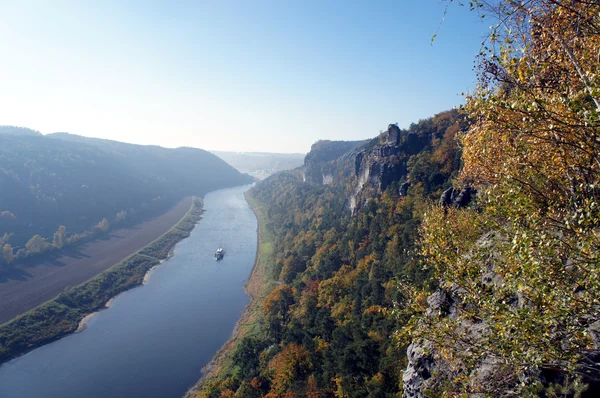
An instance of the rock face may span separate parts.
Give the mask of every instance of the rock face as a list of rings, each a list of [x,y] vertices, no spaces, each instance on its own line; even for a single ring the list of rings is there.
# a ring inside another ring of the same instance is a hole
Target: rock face
[[[424,392],[429,389],[435,389],[438,385],[440,379],[445,379],[453,376],[453,373],[446,363],[433,355],[432,347],[429,343],[422,341],[418,341],[410,344],[407,350],[408,365],[405,371],[402,379],[403,385],[403,398],[426,398]],[[458,304],[451,292],[441,289],[427,297],[428,307],[426,314],[428,317],[433,316],[438,313],[453,318],[458,315]]]
[[[394,182],[403,182],[407,175],[407,160],[410,155],[417,153],[425,147],[427,140],[407,131],[399,129],[397,125],[390,124],[387,131],[378,145],[374,145],[356,154],[354,164],[355,176],[357,180],[355,187],[347,202],[350,210],[355,213],[369,196],[383,192]],[[399,194],[406,195],[410,184],[405,182]]]
[[[465,376],[458,373],[460,365],[452,367],[437,353],[430,343],[423,341],[413,341],[407,349],[408,365],[403,376],[403,398],[423,398],[427,396],[426,391],[444,391],[446,383]],[[530,369],[523,373],[516,375],[498,358],[485,357],[480,358],[476,368],[469,374],[467,379],[470,387],[474,390],[482,387],[500,396],[510,397],[516,395],[514,387],[523,383],[529,385],[536,381],[545,386],[564,383],[564,375],[547,369]],[[590,325],[589,332],[592,337],[594,347],[586,352],[580,361],[582,380],[588,386],[582,397],[600,397],[600,320]],[[427,298],[428,307],[425,314],[426,317],[441,316],[456,320],[465,306],[459,298],[461,290],[455,287],[447,289],[439,289]],[[490,329],[486,323],[463,319],[460,323],[460,335],[464,337],[464,341],[481,341]],[[485,285],[503,285],[503,278],[489,265],[486,272],[482,272],[481,279]],[[529,304],[518,294],[506,300],[516,309],[524,308]],[[492,233],[488,233],[479,238],[479,244],[493,247],[498,238]],[[450,201],[450,205],[456,205],[460,193],[464,193],[463,197],[473,193],[474,189],[463,189],[456,198]],[[447,203],[452,194],[447,189],[439,203]],[[488,396],[483,392],[469,395],[482,398]],[[468,344],[463,347],[457,346],[458,350],[469,350]],[[462,344],[458,341],[452,344]]]
[[[334,162],[354,149],[365,144],[367,141],[326,141],[319,141],[312,145],[311,150],[306,156],[304,162],[304,171],[305,181],[311,183],[324,184],[332,183],[336,171]]]
[[[456,369],[450,366],[435,350],[429,342],[417,341],[409,345],[407,350],[408,364],[403,376],[403,398],[423,398],[427,397],[426,391],[445,391],[444,385],[460,376]],[[469,382],[474,390],[483,387],[495,391],[506,390],[506,396],[510,396],[510,388],[517,382],[499,360],[494,360],[483,357],[478,366],[470,376]],[[460,309],[460,302],[456,291],[440,289],[428,298],[428,308],[426,312],[427,317],[441,315],[454,319],[458,317]],[[484,323],[475,323],[468,321],[463,321],[460,326],[465,336],[469,336],[469,340],[476,340],[485,334],[487,327]],[[488,395],[484,393],[470,394],[470,396],[483,398]]]
[[[388,126],[387,135],[387,143],[395,146],[399,145],[400,141],[400,135],[401,133],[399,127],[395,124],[391,124]]]
[[[450,188],[443,192],[440,198],[439,205],[440,207],[444,207],[453,206],[457,208],[463,208],[469,205],[472,201],[476,193],[476,190],[469,186],[465,186],[459,191],[454,188]]]
[[[425,347],[424,343],[421,342],[417,344],[414,343],[409,345],[407,349],[407,356],[409,364],[402,377],[403,387],[403,398],[425,398],[423,392],[426,388],[427,383],[431,378],[431,370],[435,364],[432,356],[426,353],[428,347]]]
[[[409,189],[411,184],[407,182],[406,182],[402,184],[399,189],[399,192],[398,192],[400,196],[407,196],[408,192],[408,188]]]
[[[402,152],[399,146],[383,145],[385,146],[376,146],[372,149],[361,152],[356,155],[355,162],[355,177],[358,179],[354,190],[350,198],[350,209],[353,213],[359,208],[363,198],[375,193],[381,193],[390,186],[393,182],[398,181],[407,173],[406,163],[400,160],[398,155]]]

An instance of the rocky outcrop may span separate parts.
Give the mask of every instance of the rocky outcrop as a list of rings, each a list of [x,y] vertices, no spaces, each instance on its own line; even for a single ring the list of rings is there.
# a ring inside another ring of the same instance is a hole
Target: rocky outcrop
[[[463,208],[469,205],[473,200],[476,193],[476,190],[469,186],[465,186],[459,191],[454,188],[450,188],[443,192],[440,198],[439,205],[441,207],[446,207],[453,206],[457,208]]]
[[[424,392],[427,388],[428,383],[432,376],[431,372],[434,366],[434,360],[432,356],[427,353],[430,348],[427,344],[421,342],[410,344],[407,349],[407,356],[409,364],[402,377],[403,387],[403,398],[425,398]]]
[[[435,353],[430,343],[422,341],[416,341],[409,345],[407,351],[408,365],[403,375],[402,381],[403,383],[403,398],[426,398],[425,391],[430,390],[434,390],[439,387],[439,381],[455,376],[449,366],[442,360]],[[458,314],[458,302],[451,292],[441,289],[428,297],[428,308],[425,316],[430,317],[438,314],[455,318]]]
[[[304,162],[304,175],[305,181],[311,183],[324,184],[332,183],[336,168],[333,162],[360,146],[364,145],[367,141],[337,141],[321,140],[312,145],[311,150],[306,156]]]
[[[381,145],[376,145],[360,152],[356,155],[354,163],[355,175],[357,179],[354,190],[349,199],[349,208],[354,213],[360,206],[364,199],[374,194],[380,193],[384,191],[393,183],[402,179],[407,173],[407,169],[406,162],[403,150],[401,146],[390,143],[390,136],[395,140],[396,135],[388,133],[388,143]],[[398,126],[390,125],[390,129],[395,130]]]
[[[407,196],[408,194],[408,189],[409,189],[411,184],[408,182],[404,182],[406,183],[401,184],[398,194],[401,196]]]
[[[461,366],[451,366],[438,353],[429,342],[420,340],[410,344],[407,350],[408,364],[403,376],[403,398],[424,398],[428,396],[426,392],[445,391],[447,388],[446,384],[460,377],[459,370]],[[510,390],[518,381],[499,359],[482,358],[477,368],[470,374],[468,378],[472,391],[483,391],[479,393],[473,393],[469,396],[482,398],[489,395],[485,391],[506,391],[500,396],[512,396]],[[425,317],[444,316],[454,319],[458,317],[460,310],[460,301],[458,297],[458,290],[450,290],[440,289],[428,298],[428,307]],[[487,331],[487,325],[480,322],[462,321],[460,328],[464,336],[468,336],[464,341],[481,339]],[[526,377],[531,380],[531,374]],[[522,375],[524,381],[526,375]],[[465,345],[464,349],[469,349]]]
[[[388,126],[387,135],[387,142],[388,144],[396,146],[400,144],[401,132],[401,131],[397,125],[398,124],[391,124]]]
[[[528,385],[539,383],[544,386],[565,384],[565,375],[551,369],[529,368],[518,375],[499,358],[485,357],[478,359],[477,366],[468,374],[460,373],[463,366],[455,362],[451,367],[428,341],[412,341],[407,350],[408,364],[403,376],[403,398],[423,398],[427,396],[426,392],[445,391],[454,380],[461,379],[468,383],[467,388],[473,391],[481,391],[468,396],[484,398],[491,395],[506,397],[519,396],[514,387],[520,385]],[[589,326],[588,331],[593,341],[593,348],[584,353],[579,362],[583,383],[587,385],[587,390],[580,396],[589,398],[600,396],[600,320]],[[422,322],[426,322],[428,318],[439,316],[457,320],[462,311],[470,308],[473,304],[463,304],[460,298],[463,291],[455,286],[447,289],[441,288],[429,296],[427,300],[428,307]],[[458,334],[465,343],[453,340],[453,348],[458,351],[469,350],[469,344],[475,344],[479,341],[485,341],[485,337],[489,332],[489,327],[485,322],[463,317],[458,324]],[[486,269],[481,274],[481,282],[488,286],[500,286],[504,284],[504,278],[493,269],[493,261],[481,265]],[[462,192],[464,198],[474,194],[475,190],[463,188],[454,199],[451,189],[446,191],[440,200],[440,204],[453,205],[458,201],[460,206],[464,202],[458,199]],[[506,301],[516,310],[525,308],[531,303],[518,293],[511,297],[507,297]],[[492,249],[501,238],[492,232],[488,232],[479,239],[478,244]]]
[[[357,181],[354,189],[347,202],[351,211],[355,213],[368,198],[375,194],[379,194],[396,182],[403,184],[397,193],[401,196],[406,196],[409,185],[406,180],[408,171],[407,162],[410,156],[418,153],[423,150],[430,141],[431,136],[421,135],[401,129],[396,124],[390,124],[386,132],[381,135],[379,143],[368,147],[357,154],[354,160],[354,170]]]

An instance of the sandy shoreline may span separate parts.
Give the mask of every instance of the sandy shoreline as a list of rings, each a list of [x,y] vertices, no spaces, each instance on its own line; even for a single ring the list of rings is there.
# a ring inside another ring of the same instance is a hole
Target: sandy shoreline
[[[87,329],[88,325],[87,324],[94,316],[110,307],[114,301],[119,295],[113,297],[106,302],[105,307],[99,310],[87,315],[80,321],[78,326],[74,333],[79,333]],[[152,272],[165,262],[171,258],[173,254],[173,250],[171,250],[168,255],[167,258],[160,260],[159,264],[150,268],[145,274],[141,284],[137,287],[145,286],[150,278]]]
[[[8,323],[18,315],[22,315],[40,305],[52,300],[69,288],[83,284],[105,271],[113,267],[159,238],[173,228],[189,212],[194,198],[190,196],[181,200],[173,207],[164,213],[134,226],[113,230],[101,239],[93,240],[74,247],[67,248],[44,259],[40,258],[39,263],[22,268],[17,267],[14,274],[3,271],[0,275],[0,324]]]

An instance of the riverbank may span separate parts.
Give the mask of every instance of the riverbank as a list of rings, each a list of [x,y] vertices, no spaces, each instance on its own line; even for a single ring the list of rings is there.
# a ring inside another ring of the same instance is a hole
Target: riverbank
[[[185,398],[203,398],[208,396],[207,391],[210,390],[210,386],[218,383],[233,373],[235,366],[232,356],[238,343],[245,337],[258,333],[258,319],[264,297],[276,284],[270,275],[275,260],[274,253],[274,238],[265,226],[264,206],[252,196],[252,190],[245,192],[246,200],[252,209],[258,221],[258,232],[257,241],[258,247],[254,265],[249,278],[245,285],[244,289],[251,299],[237,323],[231,336],[209,363],[202,369],[203,377],[186,393]]]
[[[137,224],[113,230],[93,240],[74,247],[69,247],[50,255],[41,257],[36,261],[2,270],[0,274],[0,326],[18,316],[53,299],[64,291],[87,281],[124,260],[132,254],[142,249],[166,233],[186,215],[192,204],[192,197],[190,196],[181,200],[166,212]]]
[[[106,303],[104,307],[99,310],[85,316],[79,323],[77,328],[74,333],[79,333],[87,329],[87,323],[95,316],[100,312],[106,309],[110,308],[113,302],[118,296],[118,295],[109,299]],[[141,285],[142,286],[146,285],[153,271],[155,271],[161,264],[169,259],[173,254],[173,250],[171,250],[166,258],[160,261],[158,265],[154,266],[147,271],[142,280]]]
[[[49,343],[76,331],[85,317],[104,308],[118,294],[142,284],[149,271],[157,266],[168,257],[177,243],[187,237],[201,218],[203,211],[201,198],[194,198],[188,211],[170,230],[138,251],[104,272],[85,282],[62,293],[55,298],[0,326],[0,364],[43,345]]]

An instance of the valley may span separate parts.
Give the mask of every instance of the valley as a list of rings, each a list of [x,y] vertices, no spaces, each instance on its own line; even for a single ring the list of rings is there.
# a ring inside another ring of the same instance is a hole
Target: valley
[[[192,201],[192,197],[187,197],[163,214],[130,228],[117,229],[98,239],[66,250],[29,265],[19,265],[8,270],[0,271],[0,324],[8,321],[14,317],[27,311],[53,298],[72,287],[82,283],[113,266],[129,256],[135,253],[171,229],[186,213],[190,208]]]

